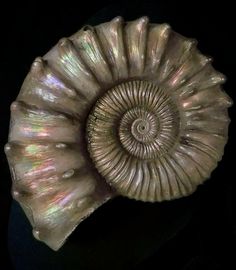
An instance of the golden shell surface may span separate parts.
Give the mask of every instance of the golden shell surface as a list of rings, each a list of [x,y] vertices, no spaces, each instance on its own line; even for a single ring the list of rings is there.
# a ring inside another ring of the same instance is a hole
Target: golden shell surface
[[[32,225],[34,236],[56,250],[61,247],[68,236],[80,222],[106,201],[118,194],[139,200],[152,202],[174,199],[191,194],[199,184],[208,178],[222,157],[227,138],[229,121],[227,109],[233,102],[221,88],[225,77],[212,67],[210,59],[199,52],[195,41],[184,37],[171,30],[167,24],[150,24],[146,16],[130,22],[124,22],[120,16],[111,21],[97,26],[86,26],[70,37],[64,38],[42,58],[36,58],[15,102],[11,105],[11,120],[9,141],[5,148],[13,179],[13,196],[20,203]]]

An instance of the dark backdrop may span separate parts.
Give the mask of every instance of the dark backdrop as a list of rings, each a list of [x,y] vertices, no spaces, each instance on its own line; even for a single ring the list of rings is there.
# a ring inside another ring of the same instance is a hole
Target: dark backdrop
[[[171,202],[153,204],[137,202],[123,198],[118,198],[104,205],[79,226],[59,252],[53,252],[43,244],[33,239],[30,226],[22,211],[16,202],[12,202],[10,193],[11,181],[7,163],[2,149],[7,140],[10,104],[15,98],[34,58],[45,54],[62,36],[69,36],[86,23],[95,24],[109,20],[115,16],[122,15],[127,21],[147,14],[154,23],[167,22],[178,32],[186,36],[196,38],[199,42],[199,47],[202,52],[214,58],[214,67],[226,75],[228,80],[224,87],[227,93],[234,99],[235,95],[235,57],[233,5],[226,1],[214,2],[189,1],[188,3],[171,1],[99,1],[95,4],[88,1],[75,5],[67,1],[57,4],[51,9],[36,1],[30,6],[15,9],[13,2],[9,8],[2,8],[1,36],[0,79],[1,92],[0,105],[1,164],[0,185],[0,243],[3,247],[0,259],[0,269],[56,269],[82,270],[111,269],[182,269],[186,270],[199,269],[236,269],[235,258],[236,253],[235,240],[235,211],[233,204],[235,193],[234,185],[235,177],[234,159],[235,147],[235,132],[234,121],[230,124],[229,141],[226,147],[224,157],[210,179],[191,196]],[[235,111],[234,107],[229,110],[232,119]]]

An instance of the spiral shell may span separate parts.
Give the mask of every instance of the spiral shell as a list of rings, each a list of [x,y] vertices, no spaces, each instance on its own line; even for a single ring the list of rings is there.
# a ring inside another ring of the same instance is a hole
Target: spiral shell
[[[203,56],[196,47],[196,41],[184,37],[171,30],[167,24],[149,24],[147,16],[125,24],[120,16],[111,21],[94,27],[86,26],[69,38],[64,38],[42,58],[36,58],[15,102],[11,105],[11,120],[9,141],[5,148],[13,179],[13,196],[21,204],[33,227],[34,236],[56,250],[62,245],[68,236],[80,222],[106,201],[118,194],[139,200],[152,202],[174,199],[191,194],[199,184],[208,178],[222,157],[227,138],[229,121],[227,109],[233,103],[220,86],[224,81],[224,76],[212,67],[210,58]]]

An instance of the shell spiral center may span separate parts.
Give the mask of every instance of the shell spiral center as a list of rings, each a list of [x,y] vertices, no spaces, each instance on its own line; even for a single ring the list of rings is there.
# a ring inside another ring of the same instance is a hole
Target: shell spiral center
[[[169,152],[176,142],[179,132],[179,113],[176,105],[169,95],[156,85],[150,82],[138,80],[136,81],[131,81],[120,84],[109,90],[98,100],[88,118],[87,126],[88,140],[88,148],[92,159],[99,172],[110,182],[116,181],[116,176],[114,170],[121,166],[121,172],[123,162],[130,160],[135,162],[138,160],[154,160]]]

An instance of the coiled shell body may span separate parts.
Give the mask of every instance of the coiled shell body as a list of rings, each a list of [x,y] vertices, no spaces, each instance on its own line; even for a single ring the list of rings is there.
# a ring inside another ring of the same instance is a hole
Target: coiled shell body
[[[224,76],[215,70],[208,59],[197,50],[195,41],[173,32],[167,24],[150,24],[145,16],[135,21],[125,23],[119,16],[111,21],[94,27],[86,26],[69,38],[64,38],[42,58],[36,58],[15,102],[11,106],[11,121],[9,141],[5,148],[13,178],[13,196],[23,207],[33,227],[35,237],[57,250],[78,224],[104,202],[119,194],[133,199],[152,202],[174,199],[191,194],[199,184],[208,178],[222,157],[227,135],[229,121],[227,109],[232,103],[220,86],[224,81]]]

